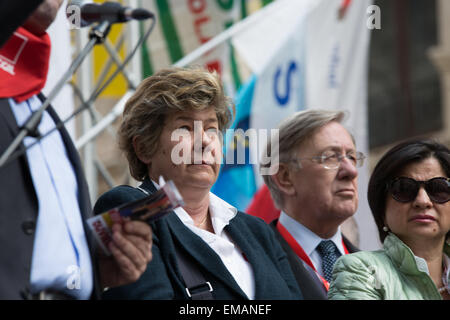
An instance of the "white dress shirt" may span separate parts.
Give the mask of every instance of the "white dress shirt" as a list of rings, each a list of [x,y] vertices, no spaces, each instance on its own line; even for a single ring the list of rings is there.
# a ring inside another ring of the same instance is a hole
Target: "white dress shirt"
[[[224,229],[229,223],[229,221],[235,217],[237,213],[237,209],[210,192],[209,195],[209,210],[214,231],[214,233],[196,227],[192,218],[182,207],[177,208],[173,211],[183,223],[187,227],[209,245],[219,256],[226,267],[237,283],[249,299],[253,300],[255,296],[255,284],[253,271],[249,262],[244,258],[243,253],[226,233]],[[159,186],[153,181],[156,188],[159,189]]]
[[[30,277],[31,292],[35,293],[49,288],[67,293],[79,299],[90,299],[93,287],[93,274],[89,250],[84,231],[78,200],[78,189],[75,172],[69,159],[59,131],[55,131],[27,150],[27,154],[32,181],[36,192],[39,207],[38,211]],[[42,103],[36,95],[21,103],[17,103],[12,99],[8,99],[19,128],[28,119],[30,115],[40,107]],[[56,126],[49,113],[44,112],[38,128],[42,135]],[[24,140],[25,147],[31,144],[37,140],[27,136]],[[20,201],[20,195],[14,195],[18,197],[17,201]]]
[[[310,259],[314,266],[317,272],[322,276],[324,276],[322,268],[322,259],[320,254],[317,249],[317,247],[321,241],[326,240],[332,240],[338,249],[341,255],[345,255],[345,252],[342,241],[342,235],[339,227],[335,235],[328,239],[324,239],[320,237],[303,225],[296,220],[290,217],[289,215],[282,211],[279,218],[279,222],[283,225],[297,242],[303,249]]]

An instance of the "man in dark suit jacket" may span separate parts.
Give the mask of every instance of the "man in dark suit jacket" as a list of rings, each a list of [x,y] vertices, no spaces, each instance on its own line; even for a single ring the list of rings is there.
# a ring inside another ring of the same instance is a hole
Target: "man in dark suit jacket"
[[[277,229],[278,219],[275,219],[270,225],[275,233],[277,239],[286,253],[289,262],[297,282],[302,291],[305,300],[327,300],[327,290],[314,270],[298,256],[289,244]],[[343,241],[349,253],[354,253],[360,250],[352,244],[343,234],[342,236]]]
[[[124,226],[113,225],[114,238],[110,246],[112,257],[99,257],[94,251],[94,245],[86,224],[86,219],[92,216],[88,190],[78,154],[66,130],[62,128],[25,150],[25,146],[35,142],[35,137],[26,137],[19,148],[20,156],[11,158],[0,170],[0,242],[2,246],[0,253],[0,272],[2,276],[0,283],[0,299],[86,299],[99,297],[102,288],[117,286],[136,281],[144,271],[151,258],[151,231],[149,226],[141,222],[127,222]],[[54,19],[63,0],[45,0],[18,31],[23,42],[14,62],[15,71],[0,69],[0,153],[2,154],[14,139],[28,116],[37,110],[45,99],[39,92],[44,85],[47,71],[49,50],[39,51],[35,48],[48,49],[49,41],[45,31]],[[44,112],[37,129],[42,134],[61,122],[51,106]],[[17,46],[11,44],[0,53],[11,53]]]
[[[309,110],[294,114],[283,122],[279,127],[279,145],[272,145],[269,140],[266,152],[271,158],[271,162],[261,168],[261,172],[277,208],[281,210],[280,218],[270,223],[284,249],[305,299],[325,299],[329,284],[332,279],[332,271],[335,261],[342,255],[358,251],[342,234],[340,228],[341,224],[356,212],[358,202],[357,185],[357,167],[361,166],[365,156],[356,151],[353,136],[340,124],[344,116],[343,112],[324,110]]]

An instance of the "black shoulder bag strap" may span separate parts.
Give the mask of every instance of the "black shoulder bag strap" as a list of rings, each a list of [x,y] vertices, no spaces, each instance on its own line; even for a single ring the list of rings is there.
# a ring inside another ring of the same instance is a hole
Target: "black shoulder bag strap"
[[[175,244],[175,251],[177,258],[178,266],[186,286],[185,290],[189,298],[193,300],[213,300],[214,298],[212,294],[213,289],[209,281],[206,281],[202,273],[198,269],[198,268],[193,262],[191,257],[182,250]]]
[[[191,257],[186,253],[182,249],[181,251],[179,247],[175,242],[174,244],[175,252],[177,259],[179,269],[184,280],[186,286],[185,290],[189,298],[193,300],[214,300],[212,293],[213,289],[209,281],[206,281],[202,273],[198,269],[198,268],[193,262]],[[149,196],[149,192],[140,187],[136,188],[140,190]]]

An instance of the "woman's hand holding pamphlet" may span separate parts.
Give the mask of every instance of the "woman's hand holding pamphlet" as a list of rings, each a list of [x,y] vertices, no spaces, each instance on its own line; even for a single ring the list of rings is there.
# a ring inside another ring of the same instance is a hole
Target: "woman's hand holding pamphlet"
[[[106,255],[111,255],[108,249],[108,245],[111,240],[112,233],[111,228],[114,223],[122,223],[126,220],[141,220],[150,223],[164,216],[169,213],[174,209],[184,204],[183,200],[173,181],[165,182],[161,175],[159,182],[160,189],[157,191],[141,199],[130,202],[109,210],[99,215],[92,217],[86,221],[93,232],[98,243]]]

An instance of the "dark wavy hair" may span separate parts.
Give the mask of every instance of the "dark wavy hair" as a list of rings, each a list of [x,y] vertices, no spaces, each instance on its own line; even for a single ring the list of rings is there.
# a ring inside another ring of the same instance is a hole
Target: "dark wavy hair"
[[[387,196],[388,196],[387,183],[397,176],[400,171],[406,166],[412,163],[420,162],[431,157],[437,159],[441,166],[447,177],[450,177],[450,150],[445,146],[433,140],[408,140],[397,145],[390,149],[378,162],[370,178],[368,188],[368,201],[379,232],[380,240],[383,242],[387,234],[383,229],[384,225]],[[449,240],[450,233],[449,231],[445,237]]]

